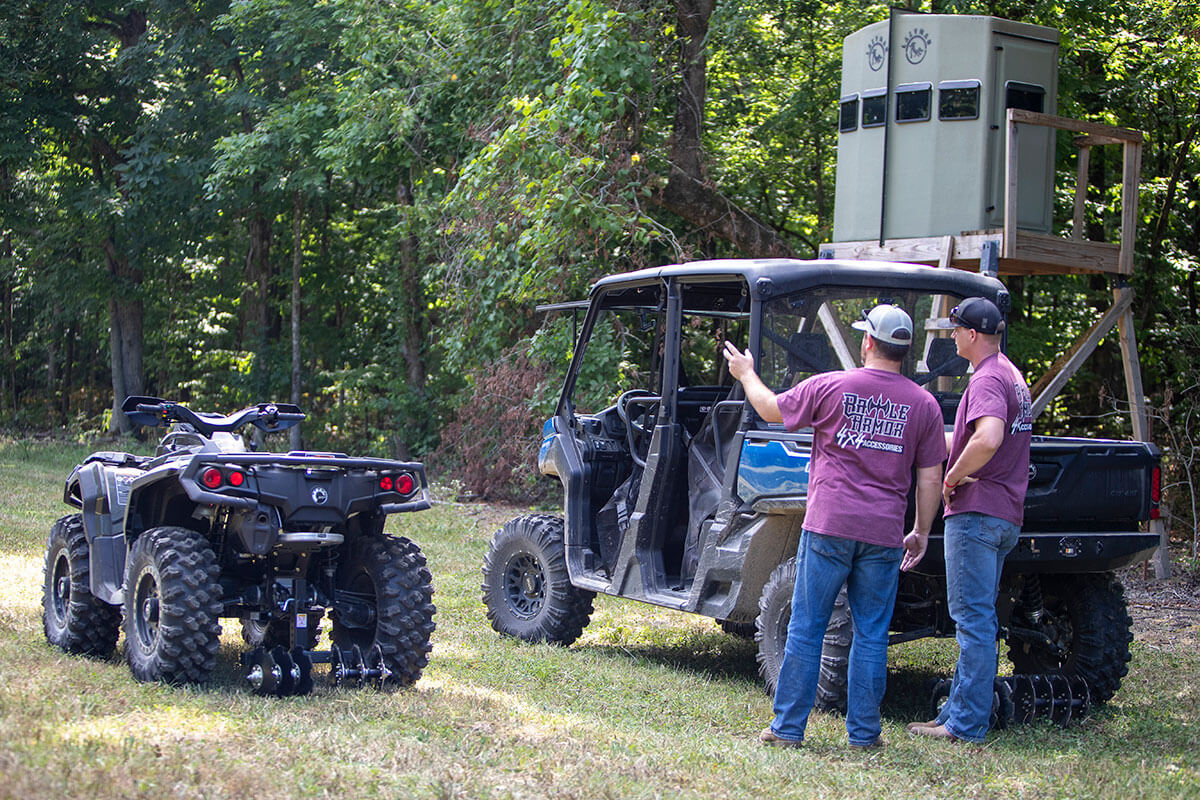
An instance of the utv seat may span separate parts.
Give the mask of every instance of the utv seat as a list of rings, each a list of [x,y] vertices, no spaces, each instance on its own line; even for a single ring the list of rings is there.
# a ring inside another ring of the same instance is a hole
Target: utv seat
[[[701,533],[704,523],[714,515],[720,503],[726,468],[741,419],[740,407],[728,403],[745,401],[743,386],[738,381],[731,389],[725,401],[715,403],[688,447],[688,522],[683,554],[682,577],[687,580],[694,576],[699,559]]]

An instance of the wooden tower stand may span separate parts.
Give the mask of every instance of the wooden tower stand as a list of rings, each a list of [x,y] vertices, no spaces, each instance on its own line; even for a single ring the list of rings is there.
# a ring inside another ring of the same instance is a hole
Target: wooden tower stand
[[[1032,386],[1034,417],[1040,415],[1113,328],[1117,327],[1134,438],[1149,443],[1148,416],[1140,369],[1132,312],[1133,292],[1127,281],[1134,269],[1139,180],[1143,134],[1138,131],[1011,108],[1006,112],[1005,210],[1003,227],[948,236],[826,243],[820,247],[821,258],[897,261],[973,270],[996,276],[1072,274],[1106,274],[1114,276],[1113,304]],[[1017,229],[1017,157],[1020,126],[1028,125],[1075,132],[1074,144],[1079,150],[1072,233],[1070,239]],[[1123,152],[1123,177],[1119,244],[1085,240],[1083,236],[1088,167],[1092,146],[1120,145]],[[1168,535],[1161,519],[1149,523],[1162,542],[1153,561],[1157,577],[1169,576]]]

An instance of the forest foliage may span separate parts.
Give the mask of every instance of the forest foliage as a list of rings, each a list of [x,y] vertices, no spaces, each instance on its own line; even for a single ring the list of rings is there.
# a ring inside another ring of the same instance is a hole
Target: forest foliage
[[[434,459],[486,494],[522,493],[531,487],[520,448],[534,439],[570,352],[571,319],[538,315],[535,304],[581,298],[593,280],[611,272],[708,256],[814,256],[832,227],[842,37],[890,13],[884,2],[812,0],[452,0],[0,0],[0,314],[0,426],[21,431],[129,429],[112,410],[114,394],[153,393],[217,411],[295,395],[310,414],[304,445]],[[910,3],[920,12],[987,14],[1056,27],[1062,34],[1059,114],[1145,131],[1134,305],[1146,390],[1156,414],[1156,439],[1172,450],[1175,482],[1192,482],[1200,328],[1196,270],[1200,269],[1200,7],[1182,0],[985,2]],[[1028,373],[1038,375],[1112,302],[1110,281],[1094,276],[1015,281],[1019,317],[1012,347]],[[1041,422],[1046,432],[1128,434],[1124,384],[1116,342],[1107,342]],[[1120,189],[1120,158],[1096,156],[1090,173],[1089,227],[1111,242]],[[1065,136],[1059,143],[1059,218],[1068,223],[1076,152]]]

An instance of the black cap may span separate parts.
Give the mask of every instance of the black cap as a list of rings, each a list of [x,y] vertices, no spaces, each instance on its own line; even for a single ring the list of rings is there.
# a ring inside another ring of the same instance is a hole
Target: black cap
[[[984,334],[996,334],[1002,332],[1005,328],[1005,323],[997,306],[991,301],[982,297],[972,297],[964,300],[950,312],[949,319],[953,326],[970,328]]]

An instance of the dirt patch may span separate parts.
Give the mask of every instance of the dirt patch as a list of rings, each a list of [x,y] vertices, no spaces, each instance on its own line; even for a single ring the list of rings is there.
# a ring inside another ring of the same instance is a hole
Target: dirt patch
[[[1176,561],[1171,578],[1164,580],[1155,579],[1152,569],[1137,565],[1121,571],[1119,577],[1124,586],[1136,639],[1146,644],[1167,649],[1187,648],[1194,649],[1200,642],[1200,569],[1184,570]]]
[[[499,503],[445,501],[441,504],[455,507],[457,513],[473,522],[476,534],[487,539],[508,521],[521,516],[538,513],[554,513],[552,512],[539,512],[527,506],[511,505]]]

